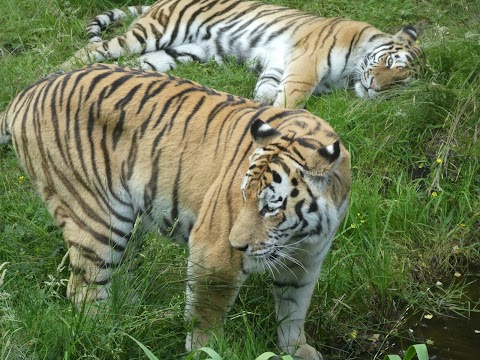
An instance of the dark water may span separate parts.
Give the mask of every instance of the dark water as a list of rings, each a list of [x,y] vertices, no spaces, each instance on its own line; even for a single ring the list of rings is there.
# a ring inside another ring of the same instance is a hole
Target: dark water
[[[480,360],[480,307],[478,304],[480,300],[480,274],[472,277],[472,282],[467,289],[467,295],[470,300],[471,307],[477,304],[476,308],[468,313],[462,313],[465,317],[458,315],[452,314],[452,317],[434,317],[429,320],[419,316],[415,319],[410,319],[406,326],[414,332],[409,331],[417,343],[422,343],[427,344],[430,360]],[[413,343],[412,340],[405,340],[398,339],[394,347],[405,350]],[[428,343],[433,340],[433,344]]]

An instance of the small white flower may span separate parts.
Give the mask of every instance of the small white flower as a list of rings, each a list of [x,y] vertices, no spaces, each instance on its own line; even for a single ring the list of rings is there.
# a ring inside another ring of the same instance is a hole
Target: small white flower
[[[6,268],[4,269],[9,262],[5,262],[0,265],[0,285],[1,287],[4,283],[4,280],[7,270]],[[2,270],[3,268],[3,272]]]

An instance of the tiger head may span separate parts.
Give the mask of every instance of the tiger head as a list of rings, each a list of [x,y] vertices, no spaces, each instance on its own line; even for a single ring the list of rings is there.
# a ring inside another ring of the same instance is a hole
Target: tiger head
[[[292,131],[281,132],[260,120],[255,120],[251,127],[251,133],[256,149],[250,159],[250,166],[242,183],[243,205],[230,233],[229,240],[233,247],[244,252],[247,256],[266,265],[281,258],[289,258],[293,247],[299,247],[298,241],[312,241],[310,235],[317,235],[331,240],[342,218],[347,206],[350,183],[349,155],[333,131],[327,131],[323,137],[308,135],[300,137]],[[328,124],[322,122],[321,126],[326,128]]]
[[[406,85],[418,74],[422,67],[423,51],[417,43],[417,32],[413,26],[407,25],[395,35],[391,36],[391,40],[384,42],[372,50],[368,52],[355,76],[354,85],[355,91],[358,96],[366,99],[376,97],[383,91],[398,85]]]

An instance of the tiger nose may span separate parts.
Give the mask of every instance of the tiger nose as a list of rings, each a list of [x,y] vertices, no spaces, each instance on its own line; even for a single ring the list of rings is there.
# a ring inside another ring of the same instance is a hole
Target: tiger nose
[[[239,251],[244,252],[248,249],[248,245],[242,246],[234,246],[232,245],[233,248]]]
[[[379,76],[376,76],[372,78],[370,86],[371,89],[376,91],[380,91],[381,89],[381,84]]]

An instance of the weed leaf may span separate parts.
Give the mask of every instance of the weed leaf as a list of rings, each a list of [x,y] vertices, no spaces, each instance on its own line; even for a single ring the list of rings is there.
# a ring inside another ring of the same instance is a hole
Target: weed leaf
[[[405,354],[405,356],[403,360],[412,360],[415,356],[415,354],[418,358],[418,360],[427,360],[429,359],[428,352],[427,348],[425,344],[414,344],[416,345],[411,345],[407,350]],[[383,360],[402,360],[400,356],[396,355],[386,355]]]
[[[413,359],[413,358],[416,354],[418,358],[420,360],[427,360],[429,359],[428,352],[427,348],[425,344],[417,344],[413,345],[408,348],[404,358],[404,360],[409,360]]]

